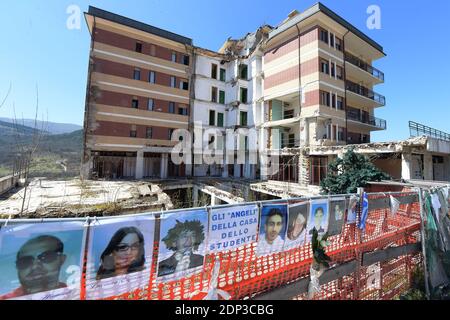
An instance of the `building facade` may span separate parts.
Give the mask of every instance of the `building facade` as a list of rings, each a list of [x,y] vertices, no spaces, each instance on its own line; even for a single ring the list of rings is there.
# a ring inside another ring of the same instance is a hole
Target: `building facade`
[[[172,133],[177,129],[188,129],[190,109],[190,71],[192,40],[124,17],[91,7],[85,16],[91,36],[91,46],[84,126],[85,130],[82,174],[86,177],[117,178],[139,178],[150,177],[165,178],[171,176],[182,177],[190,174],[184,164],[178,165],[171,162],[170,151],[177,141],[171,141]]]
[[[276,27],[266,25],[240,39],[228,39],[217,52],[194,46],[191,39],[95,8],[90,7],[86,17],[92,39],[85,117],[85,131],[83,173],[84,177],[130,178],[199,176],[272,179],[299,183],[303,185],[317,185],[325,175],[328,162],[336,155],[316,155],[309,152],[312,147],[328,147],[352,144],[369,143],[371,131],[386,129],[386,121],[375,118],[375,109],[385,106],[385,97],[373,91],[376,85],[384,82],[384,74],[372,66],[373,62],[385,56],[382,47],[322,4],[318,3],[302,13],[294,11]],[[170,156],[172,147],[184,139],[192,143],[191,163],[174,164]],[[266,175],[260,170],[265,154],[279,153],[277,174]],[[190,139],[172,136],[175,129],[187,129],[192,135]],[[204,161],[209,155],[216,161]]]

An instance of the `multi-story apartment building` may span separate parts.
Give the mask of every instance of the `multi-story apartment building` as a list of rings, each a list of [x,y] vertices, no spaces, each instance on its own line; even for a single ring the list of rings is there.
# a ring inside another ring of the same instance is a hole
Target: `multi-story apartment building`
[[[335,146],[370,142],[370,132],[386,129],[386,121],[374,117],[374,110],[385,105],[385,98],[372,90],[374,86],[384,81],[384,74],[372,66],[373,62],[385,56],[381,46],[319,2],[303,13],[293,12],[276,28],[266,25],[238,40],[227,40],[217,52],[193,46],[192,40],[142,23],[91,7],[86,17],[92,36],[91,57],[85,120],[86,129],[84,166],[86,175],[117,177],[162,177],[191,175],[272,179],[317,185],[326,173],[327,164],[333,156],[314,155],[313,146]],[[198,140],[192,145],[194,165],[175,165],[170,158],[170,148],[179,141],[169,139],[173,129],[189,129]],[[266,176],[260,172],[263,153],[280,153],[279,171],[276,175]],[[206,147],[222,162],[205,163],[203,155]],[[253,159],[257,149],[260,156]]]
[[[372,62],[385,56],[381,46],[319,2],[301,14],[295,11],[282,23],[270,32],[264,47],[263,71],[264,75],[264,110],[266,117],[262,129],[268,131],[266,144],[268,149],[275,150],[296,148],[303,151],[296,155],[281,152],[280,170],[274,179],[317,185],[325,175],[329,158],[315,155],[308,150],[313,146],[332,146],[348,144],[370,143],[370,133],[375,130],[386,130],[386,121],[374,117],[374,110],[385,105],[385,98],[373,91],[373,86],[384,81],[384,74],[373,67]]]
[[[82,175],[115,178],[131,178],[156,177],[165,178],[169,176],[182,177],[190,173],[183,164],[177,165],[171,161],[170,152],[176,141],[171,141],[172,132],[177,129],[188,129],[190,111],[190,71],[192,40],[188,38],[114,14],[90,6],[85,16],[91,36],[91,45],[85,115],[84,157],[82,163]]]

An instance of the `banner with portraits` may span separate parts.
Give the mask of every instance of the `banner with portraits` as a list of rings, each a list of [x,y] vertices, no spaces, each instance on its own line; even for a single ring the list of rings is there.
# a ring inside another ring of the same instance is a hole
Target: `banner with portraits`
[[[202,270],[205,258],[208,228],[208,214],[206,209],[197,209],[199,210],[180,211],[164,214],[161,217],[159,249],[158,259],[157,278],[158,281],[169,281],[176,280]]]
[[[307,223],[309,215],[309,202],[305,201],[306,202],[297,203],[289,205],[289,213],[285,242],[284,246],[284,250],[288,250],[299,247],[303,246],[306,242],[307,238]]]
[[[346,223],[349,224],[353,224],[357,222],[357,214],[359,199],[359,197],[355,195],[353,195],[349,198],[348,203],[347,216]]]
[[[115,296],[143,288],[149,284],[153,254],[155,222],[154,216],[137,216],[135,217],[113,218],[109,219],[93,221],[90,226],[87,263],[86,284],[86,299],[100,299]]]
[[[318,232],[319,236],[323,235],[328,231],[329,209],[329,204],[328,199],[322,199],[318,200],[310,200],[310,212],[307,227],[307,242],[311,241],[314,227]]]
[[[328,229],[328,233],[330,236],[337,235],[341,233],[345,221],[346,205],[346,200],[344,196],[339,198],[334,198],[330,200],[330,213]]]
[[[283,251],[287,226],[287,210],[288,208],[287,204],[264,204],[261,209],[260,226],[256,253],[259,256],[263,256]]]
[[[209,221],[208,248],[209,253],[231,250],[244,245],[256,242],[259,217],[259,210],[257,205],[250,205],[246,206],[232,206],[214,209],[211,210]]]
[[[17,300],[79,300],[86,228],[83,222],[59,222],[24,223],[2,226],[0,230],[0,300],[12,299]]]

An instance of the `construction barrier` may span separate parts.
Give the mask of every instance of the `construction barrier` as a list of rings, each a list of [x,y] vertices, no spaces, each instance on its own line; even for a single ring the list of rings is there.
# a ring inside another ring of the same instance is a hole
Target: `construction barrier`
[[[264,299],[264,297],[286,299],[392,299],[409,288],[414,267],[421,264],[420,243],[421,207],[417,191],[406,192],[348,195],[267,201],[123,216],[76,219],[2,220],[0,232],[0,299],[147,299],[151,300],[204,299]],[[329,270],[320,278],[321,288],[312,298],[307,291],[312,258],[311,231],[315,227],[321,236],[328,231],[330,244],[325,250],[332,260]]]

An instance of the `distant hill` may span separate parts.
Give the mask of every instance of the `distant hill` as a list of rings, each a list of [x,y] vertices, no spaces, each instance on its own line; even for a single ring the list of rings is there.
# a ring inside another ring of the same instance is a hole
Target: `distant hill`
[[[70,133],[82,129],[82,126],[74,124],[59,123],[51,122],[44,122],[37,120],[37,129],[49,132],[51,134],[59,134]],[[32,119],[18,119],[18,123],[31,128],[35,128],[35,121]],[[8,123],[14,123],[13,119],[0,117],[0,121]]]
[[[30,171],[30,175],[42,177],[57,178],[73,177],[79,175],[79,170],[81,158],[82,148],[83,130],[78,130],[74,132],[54,135],[47,134],[43,136],[36,154],[33,160],[33,166]],[[16,142],[17,136],[12,132],[12,134],[5,134],[8,130],[14,130],[0,121],[0,176],[8,174],[12,169],[16,156]],[[25,127],[21,128],[24,132],[21,138],[26,142],[31,141],[34,128]]]
[[[20,135],[32,135],[32,134],[37,131],[32,127],[24,126],[20,124],[15,124],[11,122],[0,121],[0,136],[13,136],[17,135],[17,131],[18,131]],[[41,130],[36,130],[39,131]]]

